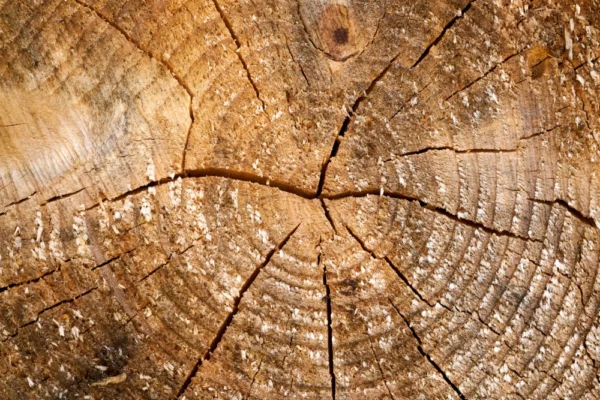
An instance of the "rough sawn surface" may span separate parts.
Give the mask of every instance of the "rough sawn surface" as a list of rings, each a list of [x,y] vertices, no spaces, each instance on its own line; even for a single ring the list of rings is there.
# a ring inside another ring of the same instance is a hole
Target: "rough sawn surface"
[[[600,2],[596,0],[383,0],[239,0],[0,0],[0,399],[16,399],[600,399]]]

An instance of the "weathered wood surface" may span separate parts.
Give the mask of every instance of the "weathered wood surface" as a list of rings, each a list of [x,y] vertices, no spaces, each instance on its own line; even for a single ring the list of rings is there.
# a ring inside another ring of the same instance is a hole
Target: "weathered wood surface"
[[[0,0],[0,399],[239,399],[303,398],[370,399],[600,399],[600,146],[600,3],[596,0],[393,0],[379,1],[171,0]]]

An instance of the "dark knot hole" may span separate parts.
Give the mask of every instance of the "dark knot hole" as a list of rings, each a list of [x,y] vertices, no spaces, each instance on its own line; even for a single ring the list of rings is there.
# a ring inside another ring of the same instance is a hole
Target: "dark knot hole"
[[[348,29],[343,27],[340,27],[334,31],[334,39],[337,44],[342,45],[348,42],[349,36]]]

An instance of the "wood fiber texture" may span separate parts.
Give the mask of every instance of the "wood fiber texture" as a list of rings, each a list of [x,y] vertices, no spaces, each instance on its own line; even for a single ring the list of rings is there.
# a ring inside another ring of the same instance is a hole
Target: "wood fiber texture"
[[[600,1],[587,0],[0,0],[0,399],[416,399],[600,399]]]

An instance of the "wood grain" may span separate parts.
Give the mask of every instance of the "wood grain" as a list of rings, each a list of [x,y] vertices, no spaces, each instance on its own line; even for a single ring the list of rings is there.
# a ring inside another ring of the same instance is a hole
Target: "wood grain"
[[[0,0],[0,398],[5,399],[492,399],[600,399],[600,119],[600,4],[595,0],[566,1],[428,0],[406,1],[324,0],[316,1],[232,0]]]

